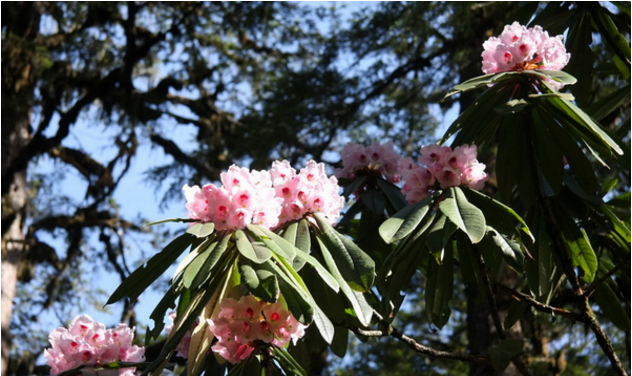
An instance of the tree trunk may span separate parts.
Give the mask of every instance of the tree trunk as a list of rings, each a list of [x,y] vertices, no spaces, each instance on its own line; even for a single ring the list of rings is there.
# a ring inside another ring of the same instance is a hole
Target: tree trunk
[[[2,345],[1,352],[2,358],[1,371],[3,376],[7,375],[12,341],[10,329],[11,319],[18,275],[18,265],[25,247],[24,220],[27,199],[26,182],[26,167],[18,168],[14,167],[19,155],[30,140],[31,132],[30,124],[34,93],[36,52],[32,43],[38,33],[41,13],[39,3],[6,3],[2,3],[2,25],[5,30],[5,37],[2,43],[2,147],[1,151],[2,165],[2,239],[1,280],[2,286],[1,309]]]

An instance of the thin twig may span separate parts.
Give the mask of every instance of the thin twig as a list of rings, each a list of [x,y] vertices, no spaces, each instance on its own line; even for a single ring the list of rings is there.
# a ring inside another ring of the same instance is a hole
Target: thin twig
[[[555,307],[547,305],[537,301],[530,296],[503,285],[498,284],[498,286],[512,295],[513,298],[519,301],[525,302],[537,310],[541,312],[547,313],[553,315],[557,315],[571,318],[573,320],[581,322],[587,323],[585,316],[569,311],[565,309]]]
[[[334,322],[335,325],[344,327],[359,335],[367,337],[392,337],[401,341],[414,351],[434,358],[449,359],[472,363],[489,363],[491,359],[487,356],[471,355],[462,353],[458,353],[438,350],[425,346],[417,342],[412,338],[404,334],[384,320],[380,320],[380,322],[386,329],[367,330],[359,328],[349,323],[342,321]]]
[[[607,273],[596,281],[593,282],[589,287],[584,290],[584,296],[589,297],[599,286],[605,282],[612,276],[621,269],[629,263],[632,257],[632,254],[628,254],[627,259],[623,260]]]

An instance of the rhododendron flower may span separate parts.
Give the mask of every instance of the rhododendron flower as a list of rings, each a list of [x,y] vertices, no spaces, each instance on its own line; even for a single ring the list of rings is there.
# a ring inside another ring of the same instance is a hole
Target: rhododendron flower
[[[453,150],[449,147],[434,145],[421,147],[421,154],[418,159],[421,166],[414,163],[412,159],[408,157],[400,160],[398,166],[399,173],[402,177],[405,183],[402,189],[409,203],[415,203],[428,196],[437,189],[446,189],[450,187],[463,185],[478,190],[482,189],[488,177],[484,171],[485,165],[477,161],[477,147],[466,145],[457,147]]]
[[[400,177],[397,170],[397,166],[401,156],[395,152],[393,143],[390,141],[384,144],[374,141],[370,146],[366,147],[353,143],[346,144],[340,154],[344,168],[335,170],[335,177],[342,178],[354,179],[359,176],[364,175],[372,175],[382,177],[389,182],[396,183],[400,181]]]
[[[273,185],[276,191],[276,196],[283,200],[281,213],[279,221],[279,225],[289,221],[301,219],[307,214],[320,212],[329,223],[334,224],[337,220],[344,205],[344,197],[339,194],[340,189],[336,177],[327,177],[324,164],[311,161],[298,173],[291,167],[288,161],[275,161],[270,172],[273,180]]]
[[[186,359],[188,359],[190,343],[193,329],[199,324],[199,317],[193,323],[190,329],[185,334],[183,338],[176,348],[176,356]],[[165,333],[170,334],[173,329],[175,320],[177,316],[177,312],[171,312],[168,317],[173,322],[165,328]]]
[[[215,318],[207,319],[209,329],[219,341],[210,348],[216,353],[233,364],[238,363],[247,358],[254,351],[257,341],[273,344],[280,347],[284,346],[291,340],[295,345],[297,340],[304,336],[306,326],[299,322],[279,303],[267,303],[256,299],[251,295],[242,297],[239,301],[229,298],[223,300],[219,305],[220,310]]]
[[[133,329],[124,324],[120,324],[115,328],[107,330],[102,323],[96,322],[88,315],[82,315],[74,318],[68,329],[61,327],[54,330],[48,335],[52,348],[44,350],[44,356],[47,360],[47,364],[51,366],[51,375],[56,375],[82,365],[95,366],[105,365],[116,361],[133,362],[144,362],[144,348],[132,345],[133,337]],[[133,376],[136,368],[123,368],[118,370],[120,376]]]
[[[518,71],[535,69],[550,70],[561,70],[566,66],[570,58],[570,54],[566,52],[563,42],[563,36],[550,37],[539,25],[528,29],[516,22],[510,25],[506,25],[500,37],[491,37],[483,44],[484,50],[482,54],[483,61],[482,66],[483,72],[487,74],[510,71]],[[564,85],[556,81],[549,82],[559,90]]]
[[[206,222],[213,222],[217,231],[244,229],[249,223],[258,224],[268,228],[277,226],[281,208],[281,199],[275,197],[275,191],[272,185],[271,177],[269,171],[252,171],[232,165],[228,171],[221,174],[222,186],[218,187],[212,184],[205,185],[201,188],[197,186],[190,187],[186,184],[183,189],[187,202],[186,207],[191,218]]]

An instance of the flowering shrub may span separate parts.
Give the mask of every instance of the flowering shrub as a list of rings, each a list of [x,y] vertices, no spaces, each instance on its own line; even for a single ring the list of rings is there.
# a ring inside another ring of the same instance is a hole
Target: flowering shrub
[[[255,299],[252,295],[242,297],[239,301],[228,298],[223,300],[219,305],[220,311],[217,317],[207,320],[211,331],[217,337],[218,342],[210,348],[232,364],[238,363],[249,357],[254,350],[254,341],[260,341],[282,347],[291,340],[295,343],[299,339],[304,336],[306,326],[297,321],[292,314],[283,308],[279,302],[271,304]]]
[[[484,50],[482,54],[483,60],[482,70],[487,74],[509,71],[518,71],[532,69],[561,70],[565,67],[570,58],[570,54],[566,52],[565,46],[562,42],[563,36],[550,37],[539,25],[528,29],[516,22],[510,25],[506,25],[500,37],[491,37],[483,44]]]
[[[457,147],[453,150],[449,147],[445,147],[437,145],[422,146],[418,161],[422,166],[416,165],[410,157],[402,158],[399,163],[398,169],[405,183],[402,189],[409,203],[415,203],[431,194],[434,190],[447,188],[462,185],[478,190],[482,188],[488,176],[484,171],[485,165],[477,161],[477,147],[465,145]]]
[[[341,153],[343,168],[335,170],[335,177],[353,179],[360,175],[370,175],[383,176],[388,182],[397,183],[401,180],[397,170],[398,161],[402,157],[395,152],[392,141],[380,145],[376,140],[370,146],[366,147],[353,143],[346,144]]]
[[[282,208],[279,225],[289,221],[300,219],[309,213],[319,213],[331,224],[336,222],[344,205],[344,198],[339,193],[340,189],[336,177],[327,177],[324,164],[311,161],[297,174],[287,161],[275,161],[271,170],[272,180],[277,196],[283,199]]]
[[[51,375],[56,375],[82,365],[91,365],[95,366],[104,365],[117,361],[132,362],[139,362],[144,361],[144,347],[132,346],[133,334],[133,329],[124,324],[119,324],[116,328],[106,329],[104,324],[95,321],[88,315],[75,316],[68,329],[61,327],[57,328],[48,335],[52,348],[44,350],[44,356],[51,367]],[[118,370],[121,376],[133,376],[136,368],[123,368]]]
[[[244,229],[248,223],[258,224],[268,228],[275,227],[278,223],[281,200],[275,197],[275,192],[272,186],[270,175],[268,171],[252,171],[232,165],[228,171],[221,174],[222,187],[218,187],[212,184],[205,185],[201,188],[197,186],[190,187],[186,184],[183,189],[187,202],[186,207],[191,218],[200,220],[204,222],[214,222],[216,231]]]

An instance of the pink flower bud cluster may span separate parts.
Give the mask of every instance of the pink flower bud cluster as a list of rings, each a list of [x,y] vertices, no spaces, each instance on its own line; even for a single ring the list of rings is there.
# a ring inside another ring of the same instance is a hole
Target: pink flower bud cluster
[[[189,349],[192,335],[192,331],[199,323],[199,319],[196,319],[192,325],[190,330],[186,332],[183,338],[176,348],[176,356],[186,359],[188,359]],[[170,334],[173,329],[175,320],[177,316],[177,312],[171,312],[168,317],[173,322],[165,328],[165,333]]]
[[[510,25],[506,25],[500,37],[491,37],[483,44],[484,50],[482,54],[483,61],[482,66],[483,72],[487,74],[510,71],[519,71],[532,69],[555,70],[561,70],[566,66],[570,58],[570,54],[566,52],[563,42],[563,36],[550,37],[539,25],[528,29],[516,22]],[[555,82],[560,88],[564,85]]]
[[[410,157],[401,159],[398,168],[405,183],[402,189],[409,203],[415,203],[428,196],[437,189],[445,189],[450,187],[463,185],[478,190],[482,189],[488,176],[484,171],[485,165],[477,161],[477,149],[475,145],[470,146],[466,145],[456,147],[453,151],[450,147],[444,147],[437,145],[422,146],[418,161],[422,166],[415,164]]]
[[[397,170],[398,162],[402,157],[395,152],[393,143],[390,141],[383,145],[375,141],[367,147],[353,143],[347,143],[341,152],[341,157],[344,168],[335,170],[335,177],[353,179],[361,175],[374,175],[379,177],[383,176],[388,182],[397,183],[401,180]]]
[[[68,329],[60,327],[52,331],[49,335],[49,340],[53,348],[44,350],[44,356],[47,360],[47,364],[51,366],[51,375],[56,375],[82,365],[91,365],[95,366],[104,365],[117,361],[130,362],[144,362],[144,347],[139,347],[132,344],[134,334],[133,329],[122,323],[112,329],[106,329],[104,324],[94,321],[88,314],[74,317]],[[122,368],[118,370],[120,376],[133,376],[136,368]]]
[[[221,174],[222,187],[209,184],[202,187],[185,185],[183,189],[187,202],[186,207],[191,218],[205,222],[213,222],[217,231],[244,229],[248,223],[258,224],[268,228],[274,228],[288,221],[299,219],[310,213],[321,213],[332,225],[337,220],[344,205],[344,197],[340,196],[337,178],[326,176],[324,164],[311,161],[299,173],[286,161],[274,161],[271,171],[252,171],[232,165],[228,171]]]
[[[249,357],[255,348],[255,341],[260,341],[282,347],[291,340],[295,345],[297,340],[304,336],[306,326],[297,321],[291,313],[282,307],[280,303],[268,303],[258,300],[249,294],[238,301],[228,298],[223,300],[219,306],[220,310],[216,318],[206,320],[211,331],[219,341],[210,348],[232,364],[236,364]]]
[[[221,174],[222,187],[218,187],[212,184],[205,185],[201,188],[197,186],[190,187],[186,184],[183,189],[187,202],[186,207],[191,218],[206,222],[213,222],[217,231],[243,229],[250,223],[259,224],[268,228],[274,227],[278,224],[278,220],[281,210],[281,199],[275,197],[275,191],[272,185],[269,171],[252,171],[232,165],[228,171]]]
[[[325,165],[312,160],[297,174],[295,169],[291,167],[288,161],[275,161],[270,172],[272,176],[272,182],[277,196],[283,199],[279,225],[286,222],[299,219],[310,213],[321,213],[327,221],[332,224],[336,222],[344,205],[344,197],[339,194],[340,189],[336,177],[328,177],[325,171]]]

